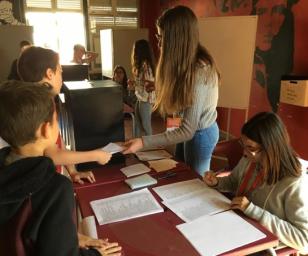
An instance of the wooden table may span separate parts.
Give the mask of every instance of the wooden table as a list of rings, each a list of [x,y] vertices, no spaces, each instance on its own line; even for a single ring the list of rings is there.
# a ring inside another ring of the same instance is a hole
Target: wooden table
[[[161,204],[164,210],[164,212],[133,219],[104,225],[101,226],[97,224],[98,237],[103,238],[109,238],[110,241],[117,241],[123,247],[124,255],[131,256],[194,256],[199,254],[185,238],[176,228],[176,225],[183,223],[181,219],[171,211]],[[89,202],[95,200],[130,192],[132,191],[122,179],[114,182],[104,183],[76,190],[77,199],[81,212],[83,218],[94,214],[90,206]],[[245,255],[263,250],[278,245],[278,238],[272,234],[258,223],[246,217],[242,217],[264,233],[266,236],[265,238],[238,248],[220,255],[227,256],[236,256]],[[178,170],[176,176],[163,179],[158,179],[158,183],[155,186],[159,186],[171,183],[192,179],[199,176],[188,168]],[[160,204],[161,200],[152,189],[154,185],[149,188],[157,200]],[[152,175],[157,178],[163,173],[156,173]]]

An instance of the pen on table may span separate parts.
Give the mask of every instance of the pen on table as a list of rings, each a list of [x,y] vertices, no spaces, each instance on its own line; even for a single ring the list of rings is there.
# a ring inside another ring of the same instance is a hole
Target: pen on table
[[[167,172],[166,174],[157,178],[158,180],[161,179],[167,178],[171,177],[176,176],[176,172]]]

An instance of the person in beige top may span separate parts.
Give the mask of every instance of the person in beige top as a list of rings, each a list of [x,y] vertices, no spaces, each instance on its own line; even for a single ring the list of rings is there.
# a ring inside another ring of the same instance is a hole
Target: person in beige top
[[[256,220],[277,236],[282,243],[298,250],[303,254],[308,254],[308,177],[306,173],[301,170],[301,164],[290,144],[289,137],[285,127],[281,120],[276,114],[269,112],[262,112],[251,118],[243,127],[241,131],[241,140],[244,150],[243,158],[238,163],[229,176],[217,178],[213,172],[209,172],[203,177],[206,184],[224,192],[232,192],[235,196],[231,203],[231,208],[240,210],[247,216]]]

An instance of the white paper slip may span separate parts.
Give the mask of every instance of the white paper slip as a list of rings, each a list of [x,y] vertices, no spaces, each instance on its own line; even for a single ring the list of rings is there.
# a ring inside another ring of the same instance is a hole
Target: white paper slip
[[[228,211],[214,215],[202,217],[192,222],[179,225],[177,227],[180,231],[199,253],[203,256],[212,256],[217,255],[259,240],[265,238],[265,234],[260,231],[242,218],[232,211]]]
[[[98,239],[96,225],[94,216],[88,216],[81,221],[80,226],[80,232],[85,235],[93,238]]]
[[[137,152],[135,153],[139,160],[143,161],[147,161],[160,159],[171,158],[172,156],[171,154],[164,150],[156,150],[152,151],[143,151]]]
[[[160,196],[163,201],[166,201],[172,199],[195,192],[201,190],[207,186],[204,182],[198,179],[193,179],[187,181],[179,182],[153,188],[154,191]]]
[[[151,168],[153,168],[155,171],[160,172],[166,171],[172,169],[176,167],[177,162],[175,160],[171,159],[159,159],[161,160],[156,160],[148,161],[149,164]]]
[[[100,225],[126,220],[143,216],[156,213],[163,212],[163,208],[162,208],[148,189],[144,189],[137,191],[128,193],[116,196],[94,201],[90,202],[90,204]]]
[[[207,187],[203,189],[174,199],[172,199],[167,201],[163,201],[163,205],[164,204],[184,221],[189,222],[206,215],[212,215],[224,211],[229,210],[231,203],[229,199],[224,196],[219,192],[212,188]]]
[[[101,149],[112,154],[120,152],[122,152],[124,149],[125,148],[115,143],[110,143],[108,144],[104,147]]]
[[[129,177],[141,174],[146,173],[151,171],[151,169],[145,165],[141,163],[137,164],[135,164],[130,166],[124,167],[126,168],[121,168],[120,171],[124,173],[127,177]]]
[[[130,187],[131,189],[135,189],[144,187],[152,185],[157,184],[157,180],[153,178],[149,175],[148,174],[144,174],[133,178],[127,179],[125,181]]]

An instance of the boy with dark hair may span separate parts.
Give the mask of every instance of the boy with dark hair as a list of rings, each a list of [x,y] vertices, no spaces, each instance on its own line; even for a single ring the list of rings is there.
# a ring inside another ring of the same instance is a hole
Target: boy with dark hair
[[[120,248],[117,243],[109,243],[105,241],[101,241],[100,247],[95,249],[79,249],[76,228],[73,220],[74,212],[74,197],[71,183],[66,177],[55,172],[55,167],[51,159],[44,156],[44,150],[54,144],[57,139],[59,130],[53,97],[49,88],[41,84],[13,81],[9,81],[0,85],[0,136],[12,146],[0,149],[0,236],[7,239],[0,239],[0,255],[12,255],[8,248],[9,240],[4,231],[8,225],[20,212],[24,204],[28,199],[31,203],[31,212],[22,231],[22,240],[27,252],[31,250],[35,255],[46,256],[109,255],[121,255]]]

